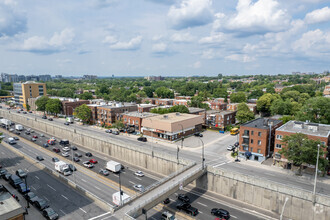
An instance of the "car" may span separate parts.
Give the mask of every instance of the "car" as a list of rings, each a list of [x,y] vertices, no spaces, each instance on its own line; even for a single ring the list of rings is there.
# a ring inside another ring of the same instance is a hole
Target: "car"
[[[83,165],[86,167],[91,168],[95,166],[91,163],[92,162],[86,161],[82,163],[84,164]]]
[[[14,132],[18,135],[20,135],[22,133],[19,131]]]
[[[9,179],[9,183],[15,188],[17,188],[19,184],[23,183],[23,180],[18,176],[14,174],[10,176]]]
[[[31,111],[29,111],[29,113],[34,113]]]
[[[73,155],[76,157],[82,157],[82,154],[78,152],[77,152]]]
[[[55,145],[55,141],[56,140],[50,139],[46,141],[48,142],[47,143],[50,145]]]
[[[72,172],[78,170],[76,168],[73,164],[69,164],[68,166],[69,168]]]
[[[19,138],[15,136],[12,138],[17,141],[18,139],[19,141]]]
[[[36,156],[36,159],[39,161],[43,161],[45,159],[41,156]]]
[[[9,129],[10,132],[14,132],[16,130],[12,128]]]
[[[21,178],[25,178],[27,175],[28,174],[21,169],[17,169],[19,170],[16,170],[16,175]]]
[[[65,145],[69,145],[69,140],[65,139],[61,139],[63,140],[60,140],[59,144],[62,145],[67,146]]]
[[[44,137],[44,134],[40,134],[40,137]]]
[[[20,111],[17,111],[17,113],[20,113]]]
[[[74,157],[73,160],[75,162],[79,162],[80,161],[79,157]]]
[[[56,157],[53,157],[52,160],[54,162],[58,162],[60,160]]]
[[[100,173],[105,176],[108,176],[110,174],[109,171],[108,171],[104,169],[100,169],[99,172]]]
[[[37,135],[33,135],[33,138],[38,138],[38,136]]]
[[[108,129],[104,131],[107,133],[111,133],[109,129]]]
[[[88,152],[87,152],[84,154],[88,157],[92,157],[93,156],[92,153]]]
[[[29,132],[33,133],[36,131],[32,130]]]
[[[48,116],[44,115],[43,114],[42,119],[47,119],[47,117]]]
[[[226,220],[230,218],[230,213],[226,210],[222,209],[214,208],[211,210],[211,214]]]
[[[232,145],[229,145],[227,148],[228,151],[232,151],[236,148]]]
[[[59,215],[51,208],[48,208],[44,209],[42,214],[43,214],[44,217],[50,220],[55,220],[59,218]]]
[[[196,216],[198,213],[198,209],[193,207],[188,203],[182,203],[178,205],[177,204],[177,209],[180,210],[182,210],[189,214],[193,216]]]
[[[141,171],[137,171],[133,174],[140,177],[143,177],[144,175],[145,174]]]
[[[55,147],[53,149],[54,152],[59,153],[60,151],[60,149]]]
[[[41,198],[37,198],[36,201],[35,200],[33,204],[38,208],[38,209],[42,211],[43,210],[49,207],[48,203],[43,199]]]
[[[198,132],[193,134],[195,135],[193,136],[199,137],[203,137],[203,134],[202,134]]]
[[[163,202],[163,204],[169,204],[170,203],[170,199],[168,198],[166,198]]]
[[[90,163],[94,164],[98,163],[98,161],[94,159],[90,159],[89,162],[92,162]]]
[[[5,169],[0,169],[0,176],[3,177],[5,177],[3,176],[9,172]]]
[[[141,137],[137,138],[138,141],[147,142],[147,138],[145,137]]]
[[[62,152],[61,156],[62,155],[64,157],[69,157],[71,155],[67,152]]]
[[[117,135],[119,135],[119,132],[117,131],[113,131],[112,134]]]
[[[20,193],[23,194],[30,192],[30,188],[26,185],[24,184],[26,183],[22,183],[18,185],[18,188],[17,188]]]
[[[30,135],[30,132],[28,131],[25,132],[26,135]]]
[[[23,114],[27,114],[28,113],[24,111]]]
[[[71,124],[69,122],[65,122],[64,125],[69,126]]]
[[[75,146],[71,146],[71,149],[75,151],[79,149]]]
[[[36,193],[30,192],[29,192],[23,196],[28,200],[26,201],[28,201],[32,203],[38,198],[35,194]]]
[[[145,190],[143,186],[139,184],[135,184],[134,186],[133,184],[133,188],[138,191],[142,192],[146,191]]]
[[[31,141],[35,142],[37,139],[32,137],[31,140]]]
[[[70,151],[70,147],[64,147],[63,146],[62,151],[67,151],[65,152]]]
[[[43,146],[44,147],[46,148],[50,146],[46,143],[44,143]]]
[[[125,168],[125,166],[121,164],[121,170],[124,170]]]
[[[11,140],[7,142],[12,145],[16,144],[16,141],[15,140]]]
[[[51,139],[55,141],[56,141],[56,138],[54,137],[49,138]]]
[[[165,211],[162,213],[161,220],[176,220],[176,219],[172,213],[168,211]]]
[[[178,194],[178,200],[182,201],[182,202],[186,203],[190,202],[190,199],[187,195],[183,194]]]
[[[8,181],[12,174],[8,173],[6,173],[3,177],[4,180]]]
[[[48,118],[49,121],[53,121],[53,118]]]

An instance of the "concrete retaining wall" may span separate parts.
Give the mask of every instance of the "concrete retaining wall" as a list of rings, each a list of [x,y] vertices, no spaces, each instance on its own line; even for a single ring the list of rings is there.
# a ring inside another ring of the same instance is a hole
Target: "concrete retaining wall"
[[[207,175],[205,175],[193,182],[194,186],[220,194],[234,199],[271,211],[280,215],[286,198],[288,198],[284,213],[284,217],[292,219],[311,219],[326,220],[330,219],[330,197],[319,195],[316,196],[316,202],[313,206],[313,196],[311,192],[265,180],[258,179],[254,177],[226,171],[211,167],[207,167]]]
[[[8,110],[0,109],[0,116],[11,120],[16,123],[21,124],[43,132],[51,136],[59,137],[63,139],[69,139],[72,143],[86,147],[92,151],[96,151],[110,156],[134,165],[142,167],[151,171],[165,175],[168,175],[178,170],[187,165],[192,163],[190,160],[180,159],[178,164],[176,156],[158,152],[153,152],[148,149],[143,149],[138,147],[130,146],[119,140],[107,139],[106,136],[101,138],[93,136],[86,131],[75,130],[73,126],[58,125],[43,119],[36,118],[36,119],[27,118],[26,116],[11,112],[10,114]]]

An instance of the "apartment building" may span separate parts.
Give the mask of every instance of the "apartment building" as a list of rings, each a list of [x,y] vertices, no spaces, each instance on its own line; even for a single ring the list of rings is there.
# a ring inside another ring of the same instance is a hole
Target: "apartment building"
[[[82,100],[72,99],[68,99],[70,100],[66,100],[61,102],[62,104],[62,110],[64,115],[69,116],[73,115],[73,113],[75,109],[76,108],[84,104],[90,104],[90,101],[88,100]]]
[[[275,130],[275,134],[274,153],[273,160],[276,165],[286,167],[288,164],[288,160],[282,155],[278,152],[284,147],[285,147],[282,141],[285,136],[289,136],[298,133],[306,134],[308,138],[314,140],[319,140],[323,145],[327,147],[328,153],[330,152],[330,125],[314,123],[306,122],[294,121],[290,121]]]
[[[173,103],[173,99],[156,99],[155,101],[155,105],[160,106],[166,106],[171,105],[172,107]]]
[[[122,117],[124,123],[126,127],[131,127],[135,129],[135,131],[141,131],[142,125],[142,121],[150,117],[156,116],[159,114],[155,114],[148,112],[127,112],[129,113],[124,113]]]
[[[227,110],[232,111],[237,111],[237,110],[239,103],[231,103],[227,105]]]
[[[173,106],[179,105],[183,105],[187,107],[188,107],[188,100],[173,100]]]
[[[28,81],[24,83],[15,83],[13,84],[14,98],[16,104],[25,108],[28,103],[28,99],[31,98],[35,98],[39,96],[47,95],[46,88],[46,84],[44,83],[37,83],[32,81]]]
[[[150,104],[139,104],[138,107],[138,112],[142,113],[145,112],[150,112],[151,109],[157,107],[156,105]]]
[[[203,115],[204,125],[209,128],[213,128],[221,130],[224,130],[227,126],[235,124],[236,120],[235,115],[236,117],[236,111],[223,111],[213,110],[209,110],[205,112],[201,112],[202,117]]]
[[[325,86],[325,88],[323,92],[323,95],[326,97],[330,97],[330,85],[326,85],[328,86]]]
[[[281,120],[262,118],[258,118],[243,124],[240,126],[240,130],[239,139],[240,149],[239,156],[247,159],[262,162],[274,152],[274,142],[275,130],[283,124]]]

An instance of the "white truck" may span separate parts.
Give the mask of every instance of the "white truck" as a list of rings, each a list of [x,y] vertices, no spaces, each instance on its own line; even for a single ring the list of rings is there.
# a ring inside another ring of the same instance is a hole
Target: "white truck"
[[[112,172],[116,173],[120,171],[122,167],[123,166],[119,163],[115,161],[108,161],[106,165],[106,169]]]
[[[113,203],[119,206],[124,204],[131,200],[131,197],[128,195],[124,193],[121,195],[121,199],[120,197],[120,193],[119,191],[117,192],[112,195]]]
[[[74,118],[72,117],[66,117],[66,120],[67,122],[72,124],[73,122],[74,124]]]
[[[66,165],[66,163],[62,161],[57,161],[59,162],[55,162],[55,170],[59,172],[60,173],[61,173],[66,176],[71,175],[72,173],[68,165],[67,163]]]
[[[18,131],[22,131],[23,130],[23,126],[19,124],[17,124],[16,126],[15,124],[15,129]]]
[[[9,126],[13,123],[9,120],[7,119],[1,119],[1,124],[3,124],[7,126]]]

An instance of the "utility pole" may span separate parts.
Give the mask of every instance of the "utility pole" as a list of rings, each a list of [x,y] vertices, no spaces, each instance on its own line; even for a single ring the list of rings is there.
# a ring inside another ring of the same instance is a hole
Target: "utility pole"
[[[315,170],[315,177],[314,182],[313,197],[313,203],[315,206],[316,200],[316,190],[317,176],[318,170],[319,154],[320,144],[316,145],[318,146],[317,157],[316,165]]]

